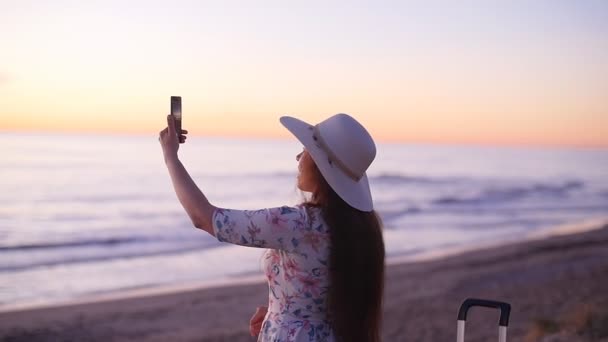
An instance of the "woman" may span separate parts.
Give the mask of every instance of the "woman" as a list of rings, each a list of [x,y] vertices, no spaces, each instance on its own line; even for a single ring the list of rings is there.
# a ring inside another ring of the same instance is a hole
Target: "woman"
[[[213,206],[195,184],[178,158],[179,142],[186,142],[185,130],[178,138],[172,117],[168,115],[168,127],[161,131],[159,137],[168,169],[178,198],[195,226],[214,236],[220,241],[252,247],[268,248],[262,259],[269,286],[269,307],[259,307],[250,322],[251,335],[259,335],[258,341],[379,341],[384,271],[384,248],[380,220],[374,211],[368,180],[365,172],[375,157],[376,149],[372,138],[362,125],[348,114],[337,114],[314,126],[292,117],[282,117],[280,121],[304,146],[304,150],[295,157],[298,162],[298,187],[303,191],[311,193],[310,199],[297,206],[264,209],[255,211],[224,209]]]

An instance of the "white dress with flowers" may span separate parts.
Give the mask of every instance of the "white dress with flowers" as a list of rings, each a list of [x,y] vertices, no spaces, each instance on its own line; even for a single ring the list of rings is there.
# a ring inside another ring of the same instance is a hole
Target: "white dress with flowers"
[[[213,226],[217,239],[221,241],[251,247],[268,248],[263,257],[263,265],[269,287],[269,296],[268,311],[262,326],[258,341],[286,342],[333,341],[333,333],[328,319],[327,306],[329,243],[329,232],[318,208],[301,205],[294,207],[279,207],[253,211],[245,210],[217,209],[213,215]]]

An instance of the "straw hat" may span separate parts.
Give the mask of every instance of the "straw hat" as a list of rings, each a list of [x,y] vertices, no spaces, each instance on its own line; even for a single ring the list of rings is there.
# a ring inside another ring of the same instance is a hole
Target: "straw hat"
[[[295,118],[287,116],[280,117],[280,121],[305,147],[315,162],[321,173],[331,187],[347,204],[361,211],[369,212],[373,210],[372,198],[366,171],[376,156],[376,149],[373,139],[364,127],[352,117],[347,114],[336,114],[314,126]]]

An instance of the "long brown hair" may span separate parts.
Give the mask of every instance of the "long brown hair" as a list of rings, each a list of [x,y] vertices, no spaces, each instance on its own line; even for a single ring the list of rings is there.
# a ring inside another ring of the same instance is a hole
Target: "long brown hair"
[[[329,227],[331,244],[329,268],[330,286],[328,292],[329,317],[332,323],[337,342],[380,342],[380,336],[384,282],[384,265],[385,252],[382,234],[382,223],[375,211],[365,212],[353,208],[340,198],[325,180],[314,164],[314,172],[317,188],[308,204],[321,208],[323,218]]]

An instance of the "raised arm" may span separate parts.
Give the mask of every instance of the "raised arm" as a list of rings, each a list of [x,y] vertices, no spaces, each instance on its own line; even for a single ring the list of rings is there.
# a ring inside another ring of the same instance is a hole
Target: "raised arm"
[[[179,142],[185,142],[186,136],[182,135],[178,139],[172,115],[167,115],[168,127],[160,132],[159,140],[163,149],[164,159],[170,175],[174,189],[179,200],[185,210],[189,216],[194,226],[207,232],[212,235],[215,235],[213,230],[212,221],[212,216],[215,209],[195,183],[181,162],[178,157]],[[182,130],[182,134],[187,134],[187,131]]]

